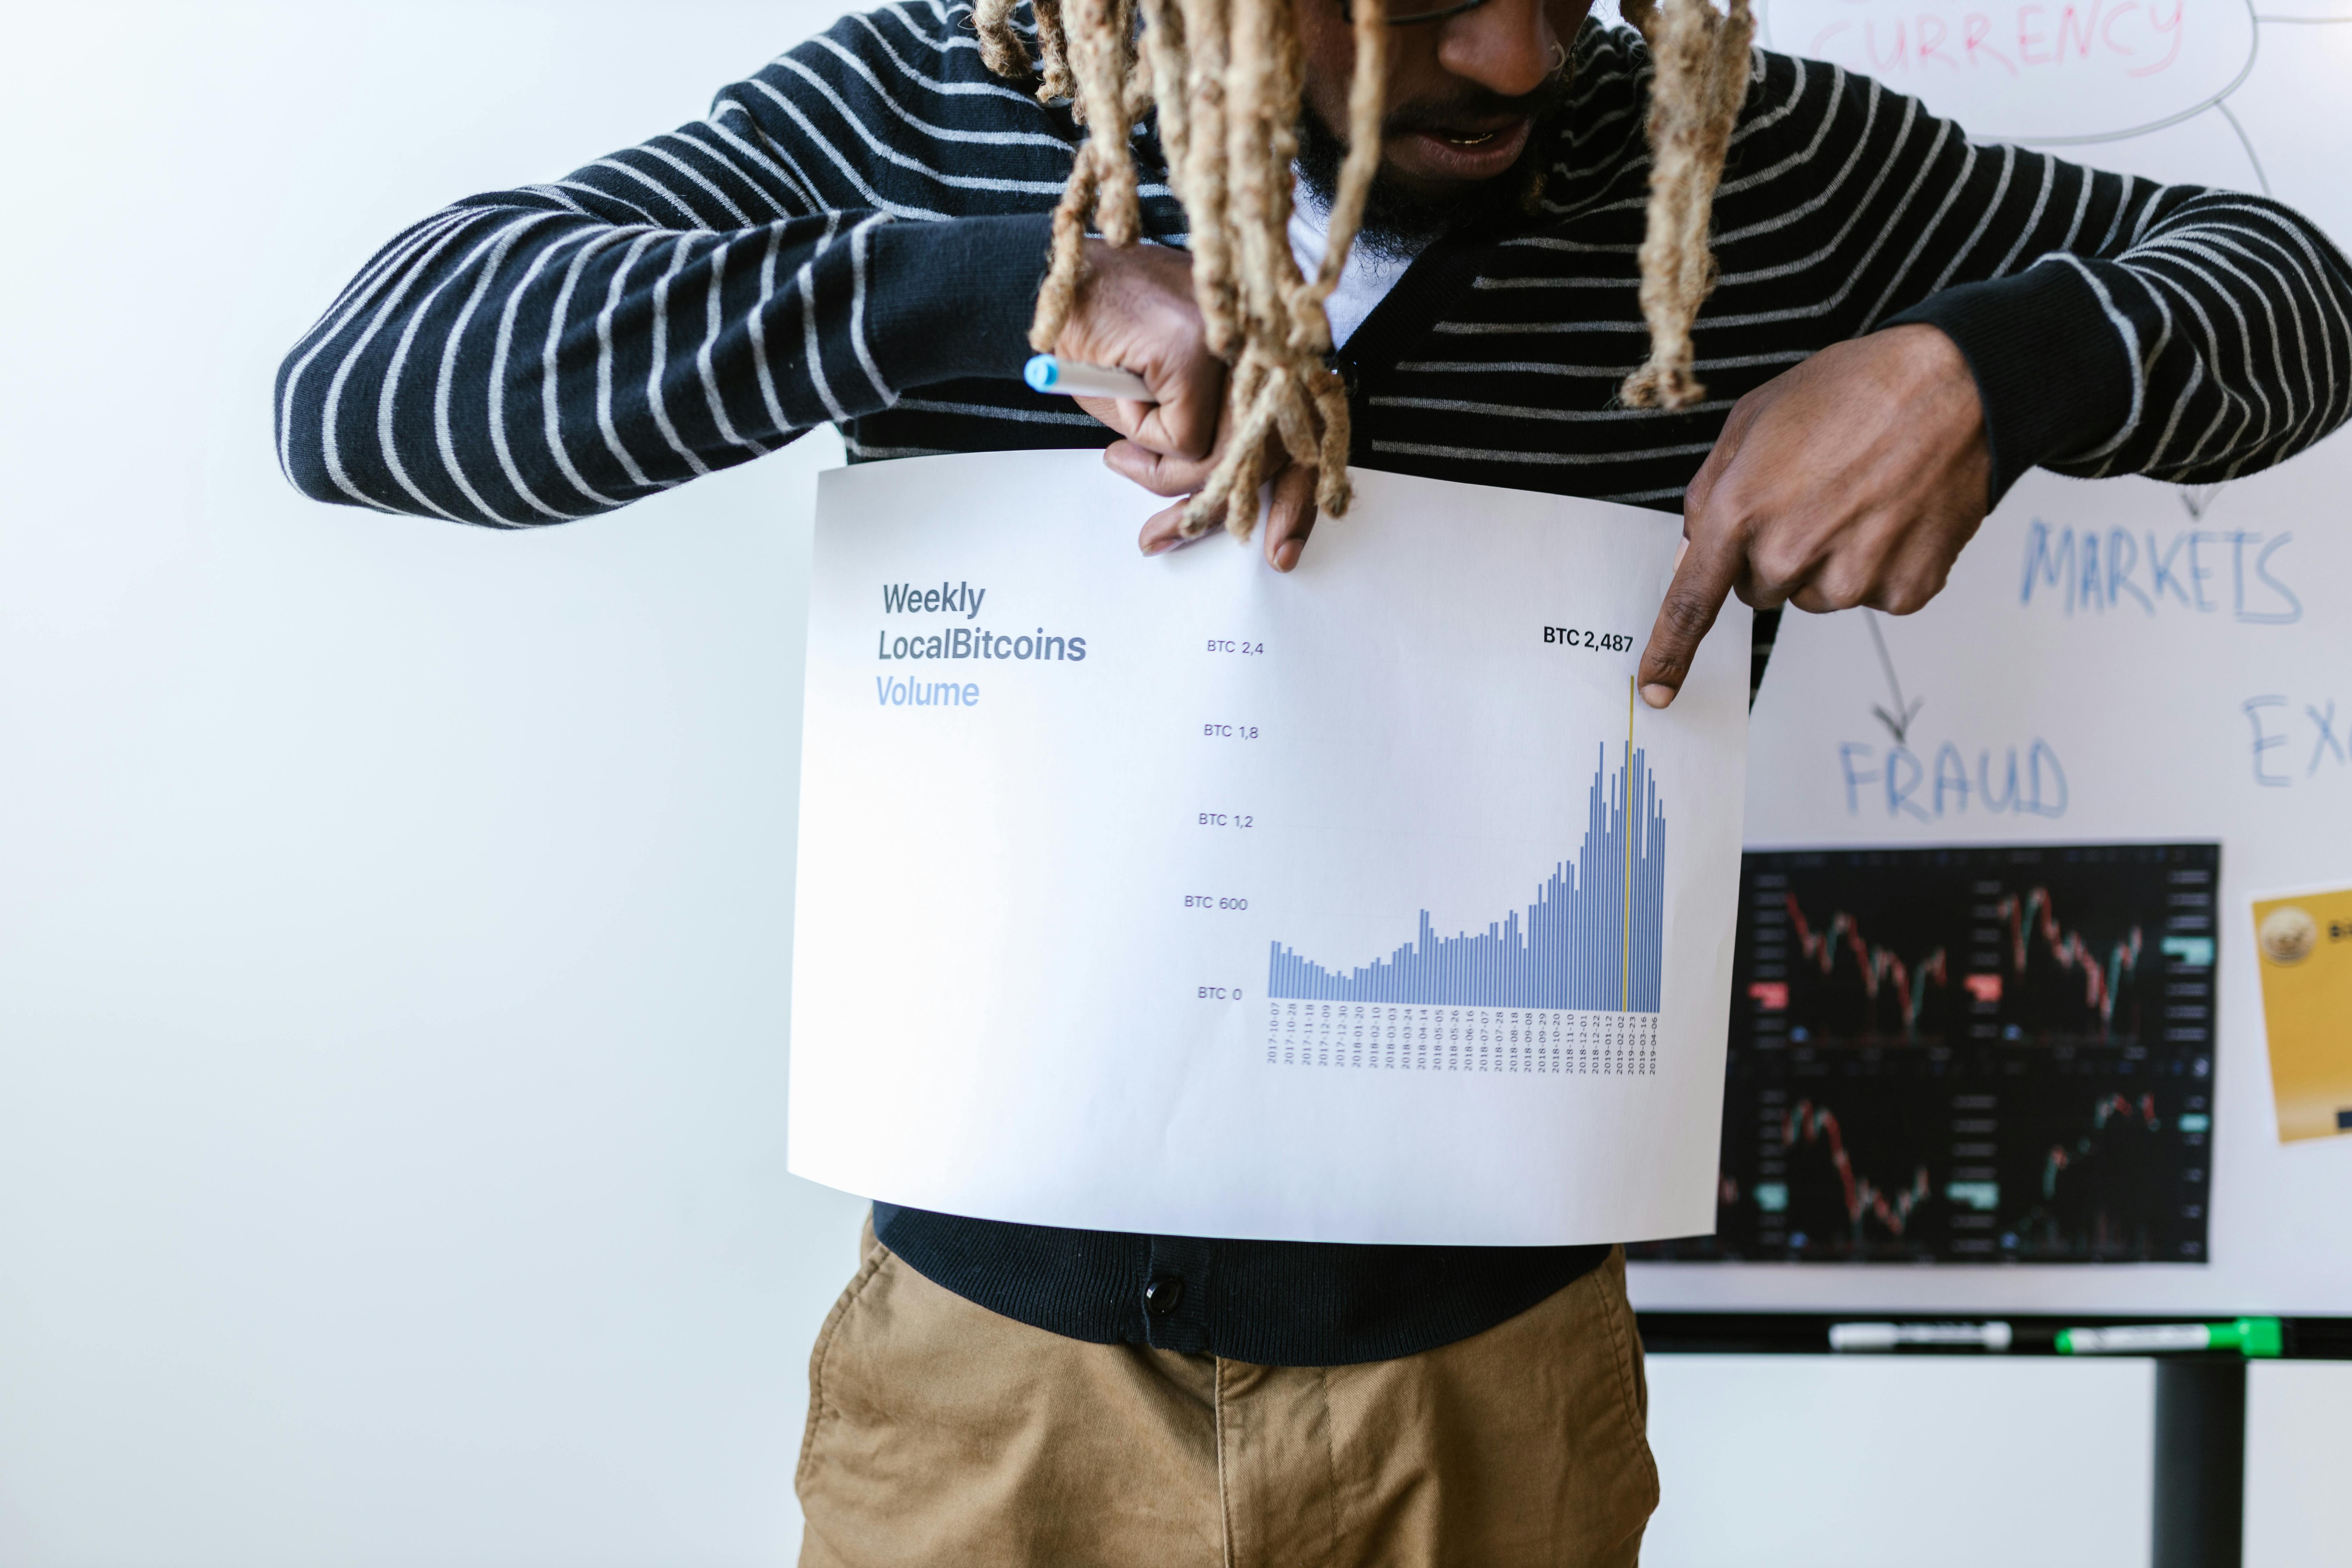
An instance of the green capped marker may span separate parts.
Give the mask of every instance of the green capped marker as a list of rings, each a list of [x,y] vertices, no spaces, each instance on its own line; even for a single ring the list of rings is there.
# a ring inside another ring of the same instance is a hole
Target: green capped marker
[[[2260,1317],[2220,1322],[2074,1328],[2058,1331],[2054,1348],[2063,1354],[2133,1354],[2237,1351],[2250,1358],[2277,1358],[2283,1354],[2283,1325],[2277,1317]]]

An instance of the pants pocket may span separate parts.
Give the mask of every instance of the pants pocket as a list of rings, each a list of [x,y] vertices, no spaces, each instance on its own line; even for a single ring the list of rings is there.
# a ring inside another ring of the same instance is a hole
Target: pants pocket
[[[1643,1352],[1625,1287],[1625,1268],[1622,1249],[1619,1248],[1588,1278],[1597,1289],[1614,1361],[1620,1405],[1629,1447],[1636,1455],[1640,1472],[1645,1478],[1649,1505],[1654,1510],[1661,1490],[1654,1458],[1646,1438],[1647,1392]]]
[[[808,1401],[803,1444],[795,1471],[795,1491],[804,1500],[822,1426],[839,1413],[828,1409],[827,1394],[834,1352],[845,1324],[866,1290],[892,1256],[875,1238],[869,1219],[862,1234],[863,1255],[860,1268],[842,1291],[825,1318],[812,1351],[808,1373]]]

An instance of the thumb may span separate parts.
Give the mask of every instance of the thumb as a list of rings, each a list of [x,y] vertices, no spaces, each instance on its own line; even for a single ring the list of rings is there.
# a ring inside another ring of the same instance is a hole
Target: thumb
[[[1639,666],[1638,680],[1643,700],[1656,710],[1670,705],[1686,679],[1701,641],[1714,624],[1737,576],[1740,555],[1732,541],[1720,537],[1685,541]]]

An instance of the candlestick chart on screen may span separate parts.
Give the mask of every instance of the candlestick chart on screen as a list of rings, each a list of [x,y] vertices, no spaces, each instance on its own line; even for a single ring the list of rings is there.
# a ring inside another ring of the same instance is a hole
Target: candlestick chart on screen
[[[1981,1262],[2204,1261],[2210,1157],[2218,845],[2179,844],[1761,852],[1743,858],[1717,1233],[1641,1249],[1651,1258]]]

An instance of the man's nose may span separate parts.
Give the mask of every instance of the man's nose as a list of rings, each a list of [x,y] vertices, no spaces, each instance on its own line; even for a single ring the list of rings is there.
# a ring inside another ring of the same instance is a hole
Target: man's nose
[[[1486,4],[1444,23],[1438,47],[1439,63],[1452,75],[1476,83],[1497,95],[1512,99],[1536,91],[1551,73],[1560,56],[1559,38],[1547,16],[1544,0],[1488,0]]]

